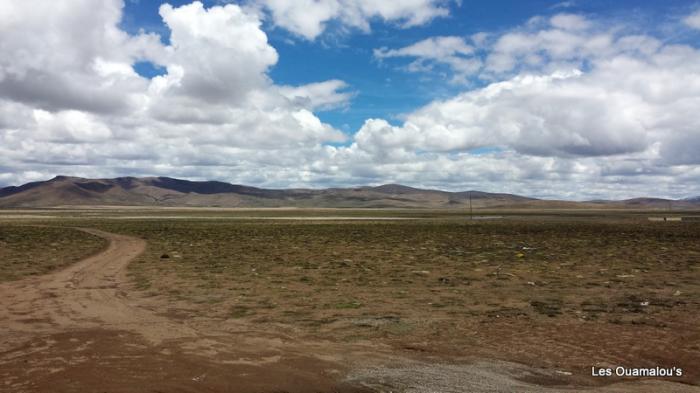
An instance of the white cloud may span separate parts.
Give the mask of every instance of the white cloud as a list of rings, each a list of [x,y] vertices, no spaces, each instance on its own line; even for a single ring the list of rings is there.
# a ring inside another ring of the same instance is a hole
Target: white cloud
[[[110,129],[93,116],[87,113],[78,111],[62,111],[57,113],[53,113],[37,109],[32,112],[36,126],[35,140],[42,140],[54,142],[72,143],[93,142],[104,142],[113,137]]]
[[[669,44],[648,34],[626,35],[623,29],[569,14],[537,19],[505,33],[486,32],[469,38],[437,37],[398,49],[380,49],[376,55],[387,60],[405,56],[426,70],[438,63],[452,67],[457,74],[476,79],[480,86],[408,113],[400,125],[370,118],[354,136],[347,136],[320,120],[313,111],[347,107],[354,95],[353,87],[336,79],[297,86],[276,86],[267,73],[279,61],[254,11],[231,4],[207,9],[197,2],[181,7],[162,6],[161,14],[172,34],[169,46],[152,34],[128,35],[119,28],[121,1],[69,0],[56,2],[34,0],[5,2],[0,5],[0,184],[16,184],[63,174],[99,177],[126,175],[160,175],[202,179],[217,179],[262,186],[336,186],[393,182],[457,190],[473,188],[538,196],[573,198],[628,197],[650,193],[671,196],[700,194],[700,78],[700,51],[694,46]],[[362,29],[373,17],[403,23],[421,23],[439,15],[428,12],[414,18],[405,9],[440,7],[445,3],[415,1],[400,12],[395,4],[357,2],[357,19],[331,8],[327,16],[309,18],[309,38],[329,20]],[[149,80],[138,75],[131,66],[140,59],[165,66],[166,74]],[[347,145],[333,145],[348,139]]]
[[[378,59],[382,59],[402,57],[407,57],[416,58],[416,60],[409,64],[407,70],[414,72],[424,72],[433,70],[433,64],[444,64],[448,66],[459,76],[474,73],[482,67],[481,60],[473,56],[475,51],[475,47],[467,43],[464,38],[453,36],[441,36],[424,39],[408,46],[396,49],[381,48],[374,50],[374,57]],[[484,34],[478,34],[473,37],[476,46],[481,45],[486,38]]]
[[[539,71],[545,66],[551,70],[563,67],[583,67],[585,63],[596,59],[608,57],[625,49],[621,46],[613,45],[616,37],[615,28],[606,27],[601,29],[593,23],[580,16],[567,14],[558,14],[548,20],[537,18],[530,22],[525,28],[504,34],[495,41],[485,57],[485,67],[481,71],[486,78],[502,77],[513,72],[532,71]],[[647,37],[650,50],[659,46],[652,37]],[[630,50],[643,50],[644,46],[632,46]]]
[[[550,7],[550,9],[563,9],[575,7],[577,3],[576,1],[564,1],[555,4]]]
[[[266,35],[260,28],[260,22],[256,16],[247,14],[239,7],[231,4],[206,10],[201,2],[194,3],[175,8],[166,3],[160,7],[160,13],[166,25],[171,31],[171,45],[167,48],[166,67],[177,67],[183,71],[174,77],[178,81],[169,83],[167,94],[182,95],[213,103],[228,102],[241,102],[250,91],[264,86],[269,83],[266,74],[269,67],[277,63],[278,57],[276,50],[268,44]],[[170,73],[162,78],[173,77]]]
[[[579,15],[573,14],[557,14],[550,19],[550,22],[553,27],[558,28],[565,30],[584,30],[590,27],[591,23],[583,17]]]
[[[486,81],[484,87],[465,92],[451,99],[434,102],[406,116],[402,125],[392,125],[381,119],[368,120],[356,136],[352,149],[383,157],[394,157],[414,165],[423,159],[440,157],[454,163],[477,148],[497,149],[481,159],[501,158],[500,167],[512,165],[501,178],[504,183],[550,178],[560,184],[571,184],[576,181],[601,187],[608,182],[623,182],[643,190],[645,182],[663,182],[669,187],[676,183],[678,174],[700,164],[697,152],[700,147],[700,116],[691,109],[700,107],[700,72],[694,65],[700,63],[700,50],[691,46],[664,44],[654,37],[643,35],[624,35],[622,28],[598,26],[595,22],[576,15],[560,14],[549,19],[535,18],[524,27],[489,39],[489,46],[484,46],[484,67],[472,73],[472,77]],[[406,55],[443,62],[453,54],[449,52],[416,50],[435,40],[428,39],[406,48],[377,50],[374,55],[380,58]],[[544,171],[532,169],[524,172],[517,167],[527,162],[545,164]],[[609,188],[601,193],[624,194],[626,186],[622,186],[619,193]],[[555,194],[566,195],[565,191],[556,186],[550,188]]]
[[[383,48],[374,51],[375,57],[379,58],[398,57],[419,57],[433,59],[442,59],[459,55],[469,55],[473,53],[474,48],[466,43],[463,38],[451,36],[442,36],[440,37],[432,37],[418,42],[409,46],[398,49],[389,49]]]
[[[695,29],[699,29],[700,31],[700,10],[697,10],[691,14],[682,20],[688,26]]]
[[[493,84],[483,89],[468,92],[446,101],[435,102],[409,115],[401,129],[384,124],[377,128],[378,121],[369,122],[358,132],[357,143],[372,144],[373,148],[392,147],[399,141],[401,146],[417,150],[438,152],[465,151],[477,148],[495,146],[512,149],[522,154],[545,156],[605,156],[643,151],[647,148],[647,131],[644,126],[652,121],[649,105],[631,92],[610,90],[591,83],[591,78],[578,71],[544,76],[520,76],[507,81]]]
[[[454,81],[464,82],[470,79],[495,80],[510,76],[515,72],[530,70],[541,70],[544,64],[553,70],[566,66],[578,68],[591,59],[610,55],[611,50],[622,50],[622,44],[613,49],[613,40],[615,36],[615,28],[602,29],[591,21],[579,15],[561,13],[548,18],[534,17],[523,26],[498,36],[483,32],[472,35],[469,39],[454,36],[428,38],[411,45],[397,49],[382,48],[374,50],[375,57],[382,59],[393,57],[411,57],[417,59],[407,67],[411,71],[423,72],[432,70],[432,64],[445,64],[452,70]],[[661,43],[650,37],[643,37],[648,41],[630,46],[629,50],[655,50]]]
[[[347,84],[340,80],[330,80],[326,81],[299,86],[284,86],[280,87],[280,93],[295,105],[314,110],[327,110],[347,106],[354,93],[348,92],[343,90],[348,88]]]
[[[158,36],[145,34],[130,36],[119,28],[122,2],[118,0],[95,2],[84,0],[34,1],[4,3],[0,8],[0,154],[0,168],[12,167],[17,179],[34,179],[38,170],[48,174],[75,171],[86,173],[130,171],[145,174],[183,167],[186,174],[202,166],[235,167],[244,165],[254,168],[259,161],[284,156],[279,151],[314,148],[322,143],[343,141],[345,136],[315,116],[311,110],[345,106],[351,96],[344,81],[334,80],[299,86],[275,86],[266,73],[278,60],[277,52],[269,44],[258,17],[233,4],[208,8],[197,2],[179,7],[163,5],[159,11],[171,33],[169,46],[162,45]],[[167,73],[149,80],[138,75],[131,66],[138,60],[146,60],[165,67]]]
[[[54,110],[67,109],[82,109],[101,113],[126,112],[140,103],[133,93],[143,89],[147,82],[133,77],[130,66],[135,60],[156,57],[161,53],[158,37],[146,34],[130,36],[116,27],[121,15],[120,2],[106,1],[97,3],[87,0],[75,0],[58,2],[35,0],[21,1],[4,1],[0,9],[0,47],[2,51],[0,58],[0,97]]]
[[[370,32],[370,20],[377,18],[390,22],[398,22],[403,28],[425,24],[438,17],[444,17],[448,15],[449,11],[444,0],[377,1],[370,0],[252,0],[252,3],[264,8],[270,12],[275,24],[311,41],[323,33],[329,23],[335,21],[345,26],[359,29],[365,32]]]

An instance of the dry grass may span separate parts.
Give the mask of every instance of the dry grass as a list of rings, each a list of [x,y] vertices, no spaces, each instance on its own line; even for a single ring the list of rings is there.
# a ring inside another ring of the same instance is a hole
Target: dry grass
[[[223,313],[221,304],[236,306],[233,315],[268,321],[316,326],[343,318],[371,315],[430,315],[433,320],[496,315],[513,316],[517,315],[597,319],[629,309],[653,322],[654,313],[684,303],[684,299],[697,299],[700,227],[693,225],[647,225],[580,223],[536,223],[512,222],[469,224],[450,222],[354,223],[273,223],[269,222],[197,223],[148,222],[123,225],[122,229],[140,234],[149,241],[149,251],[131,266],[142,287],[156,294],[169,294],[176,300],[188,300],[214,306],[201,308],[204,313]]]
[[[0,282],[19,279],[27,276],[43,274],[68,265],[99,251],[106,246],[106,242],[101,238],[73,229],[63,228],[41,227],[0,224]]]
[[[698,382],[692,366],[700,360],[700,336],[697,331],[700,296],[700,225],[678,223],[661,225],[638,222],[555,221],[515,221],[470,223],[451,221],[296,223],[292,222],[167,222],[120,223],[114,230],[136,233],[149,241],[148,251],[131,265],[131,273],[146,295],[166,297],[172,306],[166,313],[182,318],[201,317],[231,319],[256,325],[256,329],[281,331],[298,336],[347,342],[368,341],[387,344],[401,349],[440,357],[478,355],[545,367],[558,367],[586,375],[593,364],[680,365],[691,371],[686,378]]]
[[[638,367],[679,366],[688,370],[684,382],[700,383],[700,374],[694,365],[700,362],[700,240],[700,227],[695,223],[653,223],[627,217],[623,219],[533,217],[526,219],[514,217],[495,222],[467,222],[453,219],[385,222],[320,222],[217,220],[85,220],[81,225],[140,236],[148,241],[147,251],[130,265],[129,271],[140,295],[161,297],[168,306],[161,311],[174,318],[200,318],[236,321],[258,332],[273,331],[308,339],[341,342],[371,342],[438,359],[478,355],[531,365],[572,371],[578,375],[589,375],[591,365],[625,365]]]

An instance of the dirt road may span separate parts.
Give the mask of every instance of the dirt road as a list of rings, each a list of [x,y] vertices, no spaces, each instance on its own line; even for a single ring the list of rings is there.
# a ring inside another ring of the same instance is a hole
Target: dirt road
[[[109,243],[107,249],[97,255],[90,257],[63,270],[54,273],[0,285],[0,321],[8,329],[10,334],[3,337],[3,350],[7,345],[28,334],[47,333],[79,329],[103,328],[126,329],[140,333],[150,342],[158,343],[164,339],[191,336],[193,332],[180,324],[175,324],[135,305],[127,299],[125,290],[126,276],[126,267],[130,261],[144,251],[146,244],[144,240],[91,229],[83,229],[84,231],[107,239]]]
[[[239,391],[256,391],[286,384],[294,391],[303,391],[303,387],[314,386],[324,390],[335,390],[336,375],[315,375],[314,371],[329,369],[338,373],[328,362],[289,353],[283,358],[279,353],[280,340],[261,337],[254,341],[244,335],[233,337],[224,331],[202,333],[183,322],[158,314],[159,303],[129,296],[130,285],[126,276],[126,265],[146,248],[146,243],[141,239],[90,229],[81,230],[107,239],[109,244],[106,250],[58,272],[0,285],[0,325],[3,329],[0,344],[0,391],[16,392],[111,391],[137,392],[163,389],[167,391],[199,391],[203,388],[216,391],[229,391],[233,385]],[[274,361],[277,371],[264,378],[260,365]]]
[[[179,320],[166,312],[167,306],[160,300],[133,295],[126,271],[127,264],[145,250],[146,243],[141,239],[90,229],[81,229],[110,241],[104,251],[58,272],[0,285],[0,392],[146,392],[159,391],[172,392],[225,391],[248,392],[284,391],[290,392],[431,391],[543,391],[543,387],[521,382],[518,378],[538,376],[549,382],[560,380],[552,371],[534,370],[508,363],[483,361],[467,365],[442,365],[414,359],[410,360],[392,353],[391,349],[368,345],[300,341],[280,333],[260,332],[240,322],[205,320]],[[696,391],[692,386],[647,382],[635,386],[639,391]],[[624,391],[631,385],[605,388],[611,391]]]

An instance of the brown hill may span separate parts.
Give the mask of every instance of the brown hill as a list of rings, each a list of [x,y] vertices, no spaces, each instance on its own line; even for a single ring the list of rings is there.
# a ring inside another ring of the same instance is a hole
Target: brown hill
[[[700,208],[700,201],[691,198],[677,201],[654,198],[638,198],[620,201],[596,201],[578,202],[534,199],[516,195],[475,191],[453,192],[414,188],[396,184],[389,184],[372,187],[314,189],[266,189],[215,181],[192,181],[163,177],[125,177],[110,179],[88,179],[75,177],[57,176],[51,180],[0,188],[0,208],[39,207],[100,206],[225,207],[286,207],[357,208],[468,208],[470,198],[474,208],[551,209],[576,209],[580,208],[607,209],[654,209],[658,210]]]
[[[172,206],[213,207],[365,207],[369,208],[410,207],[440,208],[445,207],[466,207],[469,203],[470,192],[453,192],[419,189],[393,184],[371,187],[315,189],[265,189],[214,181],[190,181],[164,177],[97,179],[58,176],[48,181],[30,183],[17,187],[0,188],[0,207],[48,207],[71,206]],[[509,206],[536,200],[509,194],[496,194],[474,191],[471,195],[473,207],[486,207]]]

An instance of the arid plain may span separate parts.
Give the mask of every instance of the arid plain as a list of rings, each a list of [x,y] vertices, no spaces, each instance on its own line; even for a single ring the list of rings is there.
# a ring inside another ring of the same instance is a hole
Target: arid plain
[[[649,222],[658,212],[627,210],[476,211],[473,221],[464,210],[382,209],[192,209],[117,208],[8,210],[0,212],[0,328],[0,392],[201,392],[451,392],[474,391],[699,391],[700,379],[700,225],[697,212],[673,213],[687,219],[679,222]],[[592,377],[591,367],[681,367],[684,375],[674,378]]]

